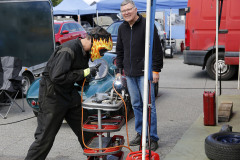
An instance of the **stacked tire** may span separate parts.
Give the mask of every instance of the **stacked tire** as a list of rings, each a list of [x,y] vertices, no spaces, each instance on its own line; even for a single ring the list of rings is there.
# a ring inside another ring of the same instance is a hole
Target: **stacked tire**
[[[205,153],[209,159],[214,160],[240,160],[240,132],[219,132],[209,135],[205,140]]]

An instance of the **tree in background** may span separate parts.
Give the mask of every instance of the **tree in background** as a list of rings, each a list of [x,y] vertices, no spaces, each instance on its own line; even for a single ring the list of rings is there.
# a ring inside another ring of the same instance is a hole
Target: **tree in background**
[[[53,7],[57,6],[58,4],[62,2],[62,0],[52,0]]]

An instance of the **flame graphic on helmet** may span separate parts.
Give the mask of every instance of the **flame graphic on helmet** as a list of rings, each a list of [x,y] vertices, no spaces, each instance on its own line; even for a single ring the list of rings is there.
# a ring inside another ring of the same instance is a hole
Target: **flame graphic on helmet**
[[[112,42],[112,38],[110,37],[109,36],[108,40],[104,38],[105,39],[99,38],[101,39],[97,39],[93,38],[93,42],[91,43],[93,43],[91,49],[91,60],[93,61],[102,57],[100,54],[100,50],[104,49],[108,50],[112,50],[113,43]]]

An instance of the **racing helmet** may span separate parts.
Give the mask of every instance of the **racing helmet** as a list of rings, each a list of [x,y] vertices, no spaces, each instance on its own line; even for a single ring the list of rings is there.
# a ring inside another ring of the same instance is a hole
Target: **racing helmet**
[[[112,50],[112,46],[113,46],[111,34],[109,33],[103,28],[99,26],[98,26],[94,28],[93,28],[89,35],[91,36],[91,42],[92,44],[90,52],[91,61],[93,61],[102,57],[106,51],[108,51]]]

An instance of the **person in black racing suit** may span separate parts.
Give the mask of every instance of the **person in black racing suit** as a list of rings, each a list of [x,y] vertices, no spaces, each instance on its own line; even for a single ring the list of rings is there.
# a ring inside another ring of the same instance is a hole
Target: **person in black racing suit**
[[[112,42],[111,35],[107,31],[100,27],[95,27],[90,34],[84,39],[78,39],[80,38],[63,43],[51,56],[46,66],[40,81],[39,96],[39,112],[37,117],[38,125],[35,134],[35,140],[28,151],[27,157],[24,160],[44,160],[47,156],[53,144],[56,135],[59,130],[64,119],[65,119],[78,138],[78,140],[83,148],[81,123],[82,113],[81,98],[77,90],[74,86],[75,82],[82,86],[84,78],[87,77],[95,76],[99,68],[95,66],[89,68],[88,61],[89,63],[89,57],[92,61],[103,56],[104,52],[112,49]],[[86,140],[95,135],[93,134],[89,133],[83,135]],[[84,118],[87,118],[87,113],[85,110],[84,114]]]

